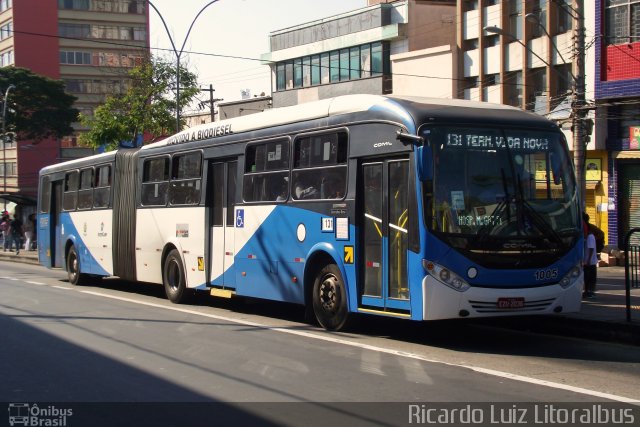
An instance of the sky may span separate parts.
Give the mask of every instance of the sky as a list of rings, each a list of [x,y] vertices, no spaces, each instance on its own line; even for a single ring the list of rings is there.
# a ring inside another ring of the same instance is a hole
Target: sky
[[[230,101],[241,100],[241,90],[250,89],[251,95],[270,94],[271,82],[269,67],[260,63],[261,54],[269,52],[268,35],[272,32],[367,6],[367,0],[219,0],[203,11],[194,24],[181,56],[181,64],[197,75],[200,86],[208,88],[211,83],[215,89],[214,97]],[[191,23],[201,9],[210,0],[153,0],[152,2],[163,16],[177,49],[180,50]],[[157,13],[150,7],[150,43],[153,54],[175,61],[175,57],[166,31]],[[232,59],[215,55],[222,55],[240,57],[245,59]],[[200,95],[200,99],[208,99],[209,95],[205,92]],[[169,51],[159,50],[153,48],[167,49]],[[186,113],[194,111],[191,107]]]

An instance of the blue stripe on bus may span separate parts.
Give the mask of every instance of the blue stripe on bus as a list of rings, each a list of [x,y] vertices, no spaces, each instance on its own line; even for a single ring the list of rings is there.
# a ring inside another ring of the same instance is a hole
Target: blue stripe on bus
[[[103,269],[98,262],[81,236],[69,213],[61,213],[60,218],[61,225],[64,227],[64,232],[61,237],[62,246],[60,245],[61,250],[63,251],[68,241],[71,240],[75,247],[80,259],[80,272],[86,274],[93,274],[103,276],[110,276],[110,273]],[[66,261],[64,261],[64,252],[62,252],[63,265],[66,270]]]

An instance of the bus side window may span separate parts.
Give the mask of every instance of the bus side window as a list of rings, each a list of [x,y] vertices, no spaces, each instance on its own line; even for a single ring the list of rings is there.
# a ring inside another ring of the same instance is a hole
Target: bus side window
[[[141,196],[141,203],[145,206],[165,206],[167,202],[167,197],[169,182],[169,157],[159,157],[145,160],[143,166],[143,178]]]
[[[94,187],[94,195],[93,204],[94,208],[105,208],[109,206],[111,185],[111,165],[106,165],[96,168]]]
[[[347,148],[348,138],[346,132],[333,132],[329,133],[297,138],[294,145],[294,169],[292,173],[292,196],[294,200],[327,199],[342,199],[346,194],[347,160]]]
[[[41,189],[39,203],[39,213],[49,213],[51,203],[50,199],[51,193],[51,185],[49,177],[43,177],[42,182],[40,187]]]
[[[245,156],[247,160],[243,182],[243,201],[248,202],[261,202],[270,201],[283,202],[287,200],[289,188],[288,184],[289,176],[289,140],[277,140],[249,145],[246,150]]]
[[[65,181],[63,199],[63,209],[66,211],[72,211],[76,209],[77,205],[77,201],[78,195],[77,193],[79,181],[79,175],[78,171],[73,171],[65,174]]]
[[[93,204],[93,168],[81,170],[80,175],[80,187],[78,193],[78,209],[81,210],[91,209]]]
[[[172,166],[171,181],[169,189],[169,200],[171,205],[196,205],[200,203],[201,189],[202,157],[201,152],[195,152],[181,155],[174,155],[172,159]]]

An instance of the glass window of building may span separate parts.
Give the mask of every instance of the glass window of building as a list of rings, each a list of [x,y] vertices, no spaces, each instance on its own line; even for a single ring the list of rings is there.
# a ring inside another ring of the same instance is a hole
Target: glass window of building
[[[315,55],[311,57],[311,83],[312,85],[316,85],[320,84],[320,59],[319,55]]]
[[[383,72],[383,54],[382,43],[378,42],[371,45],[371,55],[372,59],[371,70],[371,74],[374,76],[381,75]]]
[[[621,44],[638,42],[640,39],[640,0],[605,0],[605,39],[607,44]]]
[[[331,82],[335,82],[339,81],[340,77],[339,65],[340,63],[339,53],[338,51],[334,51],[330,53],[330,80]]]
[[[286,79],[285,74],[285,65],[284,63],[280,63],[276,65],[276,88],[278,91],[285,90]]]
[[[294,69],[294,79],[293,77],[294,83],[294,88],[297,88],[302,87],[303,80],[302,69],[302,60],[303,59],[299,58],[295,60],[293,65]]]
[[[360,68],[360,47],[351,47],[350,50],[350,79],[358,79],[361,77]]]
[[[350,75],[349,70],[349,49],[341,49],[340,52],[340,80],[343,81],[349,80]]]
[[[329,57],[329,53],[323,53],[320,57],[320,76],[321,84],[326,84],[330,82],[330,72]]]
[[[360,61],[361,77],[366,78],[370,77],[371,61],[371,49],[370,45],[365,45],[360,47]]]
[[[304,57],[303,60],[303,87],[307,87],[311,85],[311,58],[309,57]]]
[[[293,62],[287,62],[285,65],[285,70],[286,82],[285,89],[292,89],[293,87]]]

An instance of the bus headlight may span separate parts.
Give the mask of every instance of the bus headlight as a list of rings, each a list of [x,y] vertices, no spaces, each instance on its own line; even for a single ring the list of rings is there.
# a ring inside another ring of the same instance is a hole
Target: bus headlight
[[[561,279],[559,283],[561,287],[566,289],[567,288],[573,285],[579,277],[581,272],[581,264],[579,264],[575,266]]]
[[[423,266],[427,272],[428,272],[442,283],[455,290],[461,292],[463,292],[469,289],[470,285],[456,274],[444,267],[428,260],[423,260]]]

